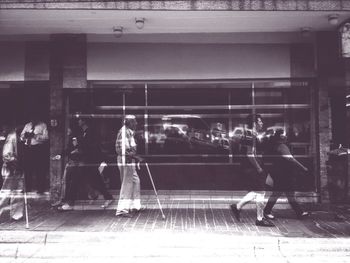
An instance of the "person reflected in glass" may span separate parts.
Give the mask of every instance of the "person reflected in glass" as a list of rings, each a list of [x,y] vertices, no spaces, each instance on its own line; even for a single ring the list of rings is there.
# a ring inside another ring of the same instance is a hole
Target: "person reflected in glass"
[[[293,174],[295,169],[298,169],[307,174],[308,169],[302,164],[294,158],[291,152],[286,143],[286,137],[283,129],[278,129],[273,136],[270,137],[268,152],[267,153],[272,157],[270,158],[272,164],[269,170],[270,175],[273,179],[273,191],[264,209],[264,213],[267,218],[272,219],[276,218],[272,213],[272,209],[280,197],[285,194],[289,203],[299,219],[302,219],[309,216],[309,212],[303,211],[301,207],[297,202],[295,198],[294,185],[294,178]]]
[[[0,207],[0,217],[7,209],[10,210],[10,215],[11,219],[15,220],[19,220],[23,218],[24,210],[24,199],[23,195],[24,187],[24,181],[23,172],[21,168],[21,164],[19,160],[19,149],[18,145],[19,138],[18,134],[17,129],[8,127],[8,134],[4,144],[2,153],[3,163],[1,171],[1,175],[3,178],[3,185],[1,190]]]
[[[1,126],[0,135],[0,154],[1,152],[0,161],[0,166],[1,168],[3,164],[2,153],[3,147],[5,143],[8,132],[8,124],[7,126],[6,124]],[[3,182],[3,178],[0,174],[0,189],[2,188]]]
[[[116,144],[117,162],[120,173],[121,186],[118,204],[116,214],[116,216],[128,217],[132,217],[134,214],[144,210],[145,208],[141,206],[140,185],[140,180],[136,168],[137,163],[143,160],[137,155],[137,147],[135,139],[135,134],[137,123],[135,115],[127,115],[124,120],[124,124],[117,134]]]
[[[255,201],[257,211],[256,224],[257,226],[270,227],[274,227],[273,223],[264,217],[263,208],[264,210],[264,198],[265,192],[266,174],[263,169],[261,160],[258,157],[256,151],[257,144],[259,143],[258,134],[263,130],[263,123],[261,115],[257,114],[249,114],[246,120],[246,124],[244,128],[240,143],[245,156],[245,157],[242,163],[242,171],[249,184],[249,192],[236,204],[232,204],[230,207],[238,222],[239,221],[242,208],[251,201]]]
[[[223,124],[221,123],[216,123],[215,127],[212,130],[212,141],[215,143],[220,143],[223,137],[223,132],[224,134],[223,128]]]

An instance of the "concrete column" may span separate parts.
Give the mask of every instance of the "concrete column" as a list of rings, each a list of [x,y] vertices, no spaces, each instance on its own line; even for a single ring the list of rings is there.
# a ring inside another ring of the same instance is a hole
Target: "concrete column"
[[[308,89],[312,87],[311,102],[310,100],[311,105],[317,104],[314,99],[315,89],[315,83],[309,79],[314,79],[316,75],[315,66],[315,60],[314,43],[296,43],[290,45],[290,59],[291,79],[304,79],[308,80],[308,85],[311,87],[304,87]],[[318,143],[316,129],[317,124],[316,123],[316,118],[315,118],[317,110],[314,106],[310,110],[310,127],[311,141],[310,154],[315,161],[313,165],[314,166],[309,169],[313,169],[313,173],[314,177],[306,177],[302,180],[312,188],[312,192],[306,194],[310,194],[313,200],[318,200],[319,193],[314,194],[319,188],[319,183],[318,160],[319,159],[315,157],[318,156],[318,147],[315,146],[319,144]]]
[[[340,94],[345,90],[344,79],[344,69],[342,61],[339,55],[339,40],[337,32],[318,32],[316,38],[316,50],[317,82],[316,84],[318,89],[317,100],[318,119],[319,147],[319,164],[320,182],[319,182],[321,198],[321,202],[329,202],[329,197],[328,186],[329,178],[327,174],[327,168],[326,163],[332,142],[336,144],[341,142],[342,136],[335,137],[336,131],[343,129],[337,122],[332,120],[332,116],[341,115],[341,110],[331,107],[331,100],[332,96]],[[336,111],[332,115],[332,110]]]
[[[85,88],[87,87],[86,42],[86,35],[57,34],[51,36],[50,41],[50,121],[51,125],[50,136],[50,182],[51,200],[58,200],[62,182],[61,178],[64,171],[64,165],[63,158],[59,159],[52,158],[60,154],[62,157],[65,149],[66,121],[68,113],[66,110],[63,89],[76,88]]]

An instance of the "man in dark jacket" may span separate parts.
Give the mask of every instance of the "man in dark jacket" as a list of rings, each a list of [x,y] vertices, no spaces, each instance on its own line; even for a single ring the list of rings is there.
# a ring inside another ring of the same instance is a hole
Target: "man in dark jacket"
[[[293,170],[297,168],[305,172],[309,171],[306,167],[294,158],[285,142],[286,140],[283,129],[278,129],[275,133],[270,139],[270,145],[268,153],[271,157],[272,166],[269,170],[270,174],[273,179],[273,193],[269,198],[264,211],[265,216],[270,219],[274,219],[274,215],[271,213],[273,207],[277,201],[284,192],[286,196],[289,203],[295,212],[298,218],[301,219],[308,216],[310,214],[302,210],[300,206],[295,199],[294,186]]]
[[[102,154],[97,142],[96,137],[84,119],[78,119],[78,124],[81,129],[80,133],[76,137],[72,137],[68,152],[71,165],[68,168],[66,176],[67,186],[64,200],[67,201],[58,209],[63,210],[72,210],[74,202],[77,196],[79,185],[86,185],[91,189],[95,189],[103,195],[105,202],[102,206],[102,208],[106,208],[111,204],[113,197],[108,191],[98,170],[98,166],[102,160]],[[93,198],[97,198],[99,196],[93,196]]]
[[[62,187],[62,200],[59,201],[60,207],[57,208],[60,210],[73,210],[73,206],[75,201],[77,197],[79,185],[82,182],[83,178],[81,175],[81,168],[80,170],[81,162],[81,152],[78,147],[78,140],[76,136],[69,134],[69,140],[67,149],[68,161],[65,168],[63,179],[66,182],[61,182],[66,184],[64,190],[64,192]]]
[[[110,205],[114,197],[109,193],[99,172],[98,167],[103,160],[102,153],[97,141],[96,135],[90,127],[85,119],[78,119],[78,124],[82,132],[79,138],[79,148],[81,152],[82,156],[82,170],[88,181],[88,185],[95,189],[103,195],[105,202],[101,207],[105,208]]]

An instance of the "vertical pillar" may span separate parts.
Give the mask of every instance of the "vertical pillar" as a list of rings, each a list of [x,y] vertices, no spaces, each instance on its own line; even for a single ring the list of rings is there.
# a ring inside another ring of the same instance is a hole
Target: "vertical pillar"
[[[28,122],[32,114],[35,114],[40,120],[45,122],[48,126],[49,112],[49,87],[48,83],[49,77],[49,43],[46,41],[29,41],[25,43],[24,78],[23,88],[21,91],[21,96],[25,99],[22,101],[18,101],[21,105],[17,114],[16,119],[17,125],[23,125]],[[44,190],[46,191],[49,187],[48,181],[49,175],[47,170],[45,169],[46,175],[45,173]],[[42,160],[46,168],[49,160],[48,151],[45,146],[45,154],[46,158]],[[34,181],[39,179],[36,178],[28,178],[32,181],[31,184],[36,185]]]
[[[63,159],[53,158],[58,155],[63,156],[65,145],[65,139],[66,133],[65,120],[68,114],[65,110],[65,101],[63,89],[76,88],[87,88],[86,41],[86,35],[57,34],[51,36],[50,41],[50,121],[51,125],[50,136],[50,185],[51,199],[56,201],[59,197],[62,182],[61,178],[64,171],[64,166]]]
[[[316,74],[315,69],[315,60],[314,43],[312,42],[310,43],[307,42],[303,43],[295,43],[290,45],[290,61],[291,79],[298,79],[302,78],[307,79],[315,78]],[[317,110],[314,106],[310,110],[310,127],[311,141],[310,154],[314,159],[313,166],[308,168],[313,169],[313,177],[304,178],[304,182],[308,184],[312,184],[312,191],[317,191],[319,188],[319,177],[318,158],[314,158],[318,155],[318,147],[315,146],[318,145],[318,140],[316,130],[317,125],[315,121],[316,120]],[[312,86],[311,101],[310,100],[311,105],[317,105],[314,98],[315,92],[315,82],[309,82],[309,85]],[[311,36],[305,39],[310,41],[312,40]],[[315,197],[311,192],[313,198],[318,198],[318,193]]]
[[[317,108],[318,110],[319,154],[320,192],[322,202],[328,202],[329,200],[328,184],[329,180],[328,176],[326,163],[328,159],[328,154],[332,143],[338,143],[342,140],[341,135],[335,136],[344,127],[340,127],[338,123],[332,116],[339,115],[342,113],[337,109],[331,106],[331,98],[335,95],[341,94],[345,87],[344,78],[344,68],[339,53],[339,40],[337,32],[318,32],[316,36],[316,53],[317,57],[316,62],[317,72],[318,104]],[[332,115],[332,110],[336,111]]]

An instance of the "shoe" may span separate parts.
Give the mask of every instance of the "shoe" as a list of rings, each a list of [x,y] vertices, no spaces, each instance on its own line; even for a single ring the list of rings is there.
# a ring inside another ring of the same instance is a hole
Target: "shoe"
[[[131,218],[134,216],[130,213],[125,211],[117,211],[116,214],[117,217],[122,217]]]
[[[275,217],[271,212],[269,213],[265,213],[264,211],[264,216],[266,219],[273,220],[275,219]]]
[[[265,218],[261,219],[263,220],[258,220],[257,218],[256,222],[256,226],[270,227],[274,227],[275,226],[272,222]]]
[[[70,205],[66,203],[61,206],[57,208],[59,209],[57,210],[65,211],[69,211],[73,210],[73,206]]]
[[[12,220],[17,221],[21,220],[22,218],[23,220],[23,215],[22,214],[20,215],[14,215],[12,216]]]
[[[108,207],[113,201],[114,200],[106,200],[101,206],[101,208],[105,208],[104,209]]]
[[[310,213],[308,212],[303,212],[297,216],[299,220],[300,219],[301,220],[306,218],[310,216]]]
[[[232,211],[234,215],[238,222],[239,220],[240,222],[240,210],[238,209],[236,204],[232,204],[231,206],[230,204],[231,211]]]

